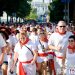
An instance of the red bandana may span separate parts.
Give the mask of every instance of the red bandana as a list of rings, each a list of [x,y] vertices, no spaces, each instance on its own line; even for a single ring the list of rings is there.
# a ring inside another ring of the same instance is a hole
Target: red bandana
[[[22,46],[26,44],[29,40],[29,38],[26,38],[26,40],[24,42],[23,44],[20,40],[20,43]]]
[[[74,53],[75,47],[75,46],[71,47],[69,44],[68,49],[71,49]]]
[[[44,39],[45,42],[48,42],[48,40],[46,36]]]
[[[41,40],[44,42],[48,42],[47,36],[46,36]]]
[[[61,35],[67,34],[66,33],[66,31],[62,33],[58,31],[56,32],[59,33]]]
[[[71,32],[75,35],[75,31]]]

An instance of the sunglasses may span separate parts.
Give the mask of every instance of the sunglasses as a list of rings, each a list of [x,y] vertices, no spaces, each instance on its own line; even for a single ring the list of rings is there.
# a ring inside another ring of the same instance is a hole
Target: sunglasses
[[[64,28],[67,26],[59,26],[61,29],[63,27]]]
[[[74,42],[74,40],[68,40],[68,42]]]

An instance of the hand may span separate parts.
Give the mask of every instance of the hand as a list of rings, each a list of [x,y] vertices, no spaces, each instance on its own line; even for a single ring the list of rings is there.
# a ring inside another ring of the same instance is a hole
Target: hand
[[[62,69],[65,69],[65,65],[62,65]]]
[[[10,71],[12,74],[14,71],[15,67],[16,66],[12,64]]]
[[[33,61],[31,61],[32,66],[35,62],[34,59]]]
[[[55,49],[59,51],[63,48],[61,46],[59,46],[55,47]]]
[[[13,72],[10,68],[10,73],[13,74]]]

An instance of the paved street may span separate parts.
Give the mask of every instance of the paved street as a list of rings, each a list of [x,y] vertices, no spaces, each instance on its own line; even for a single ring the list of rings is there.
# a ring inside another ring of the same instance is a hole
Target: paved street
[[[1,69],[0,71],[0,75],[2,75]]]
[[[2,75],[2,72],[0,70],[0,75]],[[49,75],[49,74],[50,73],[46,74]],[[37,73],[37,75],[38,75],[38,74]]]
[[[1,66],[0,68],[0,75],[2,75]],[[47,75],[50,75],[48,71]],[[9,74],[12,75],[17,75],[15,74]],[[35,74],[38,75],[38,74],[39,73]]]

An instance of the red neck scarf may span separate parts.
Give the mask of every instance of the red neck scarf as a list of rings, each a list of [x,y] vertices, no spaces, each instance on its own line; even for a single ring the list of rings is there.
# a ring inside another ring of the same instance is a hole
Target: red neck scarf
[[[62,32],[57,31],[57,33],[59,33],[61,35],[65,35],[66,33],[66,31],[61,33]]]
[[[71,32],[75,35],[75,31]]]
[[[46,36],[44,39],[45,42],[48,42],[48,40]]]
[[[48,42],[47,36],[46,36],[41,40],[44,42]]]
[[[74,53],[75,47],[74,45],[73,47],[69,45],[68,48],[69,49],[71,49]]]
[[[29,38],[27,36],[26,39],[23,44],[20,40],[20,42],[21,46],[25,45],[29,40]]]

